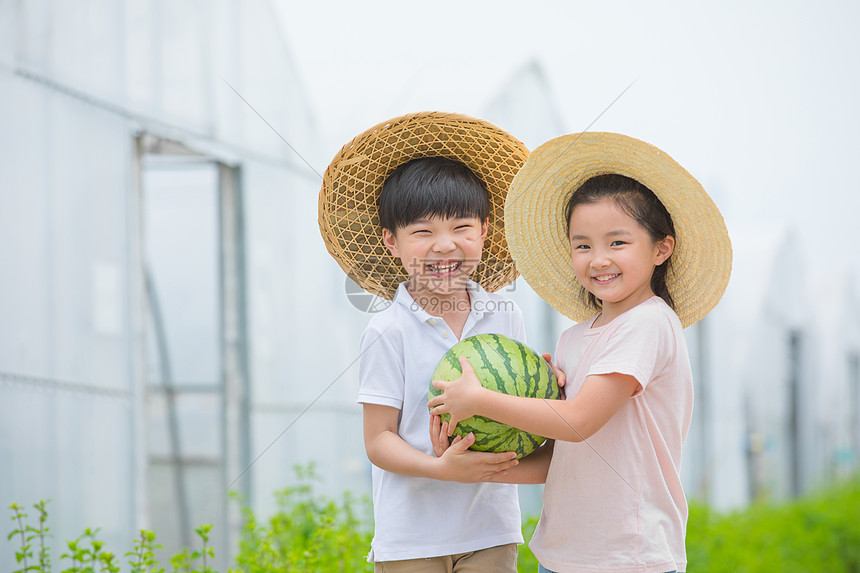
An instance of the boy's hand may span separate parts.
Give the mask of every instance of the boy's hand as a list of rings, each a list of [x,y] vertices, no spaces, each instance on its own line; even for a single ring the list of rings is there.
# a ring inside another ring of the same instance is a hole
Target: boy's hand
[[[441,420],[441,416],[431,416],[430,431],[434,452],[443,466],[442,471],[446,480],[467,483],[486,481],[502,481],[508,470],[518,464],[515,452],[492,453],[469,451],[468,449],[474,442],[474,435],[470,433],[466,438],[458,435],[450,442],[447,434],[448,428],[448,423]]]
[[[451,436],[458,422],[476,414],[481,400],[481,394],[487,391],[481,384],[465,356],[460,356],[459,359],[463,373],[461,377],[453,381],[432,381],[433,386],[443,392],[431,399],[428,403],[431,415],[450,414],[450,421],[448,422],[447,435]]]
[[[442,420],[441,416],[435,415],[431,415],[430,420],[430,436],[434,452],[437,457],[441,457],[448,448],[462,439],[462,436],[456,436],[453,441],[449,440],[448,433],[448,422]]]
[[[559,387],[560,391],[560,395],[559,399],[564,400],[565,398],[565,392],[564,387],[566,383],[566,375],[557,365],[553,364],[551,354],[549,353],[545,353],[541,355],[549,365],[554,373],[557,379],[557,383]]]
[[[438,459],[443,466],[442,473],[444,480],[471,483],[497,480],[506,474],[508,470],[518,465],[515,452],[508,452],[496,453],[471,451],[467,449],[475,442],[474,434],[470,433],[464,438],[457,437]]]

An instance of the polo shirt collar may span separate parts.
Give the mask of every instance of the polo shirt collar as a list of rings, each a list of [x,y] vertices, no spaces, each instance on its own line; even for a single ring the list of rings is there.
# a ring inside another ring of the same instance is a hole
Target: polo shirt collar
[[[489,296],[485,289],[475,282],[467,278],[466,288],[469,290],[471,311],[469,316],[478,319],[491,310],[492,306],[487,304],[489,300]],[[404,281],[398,285],[393,301],[394,304],[401,304],[416,316],[421,322],[426,322],[431,319],[438,320],[440,317],[435,317],[424,310],[421,306],[416,303],[406,287],[408,281]]]

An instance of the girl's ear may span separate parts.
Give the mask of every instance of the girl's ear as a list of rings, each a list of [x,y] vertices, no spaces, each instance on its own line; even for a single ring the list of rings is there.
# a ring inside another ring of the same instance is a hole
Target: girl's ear
[[[655,265],[658,266],[667,260],[674,250],[675,239],[672,235],[668,235],[656,244],[656,252]]]
[[[383,236],[383,241],[385,245],[391,253],[395,258],[400,258],[399,251],[397,247],[397,242],[395,234],[387,229],[383,228],[382,232]]]

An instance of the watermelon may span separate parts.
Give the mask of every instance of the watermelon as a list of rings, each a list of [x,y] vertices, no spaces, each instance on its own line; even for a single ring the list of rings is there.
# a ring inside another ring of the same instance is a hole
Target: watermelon
[[[474,370],[478,379],[485,388],[517,396],[551,399],[558,399],[560,394],[556,378],[551,368],[542,357],[529,347],[513,339],[497,334],[480,334],[460,341],[445,353],[433,372],[428,395],[428,399],[442,393],[431,384],[433,380],[451,381],[460,378],[463,372],[458,357],[465,356]],[[515,451],[518,459],[529,454],[545,441],[544,437],[531,434],[481,416],[474,416],[458,422],[454,435],[465,436],[470,432],[475,434],[475,442],[470,449],[479,451],[502,452]],[[449,414],[442,414],[444,420],[450,419]]]

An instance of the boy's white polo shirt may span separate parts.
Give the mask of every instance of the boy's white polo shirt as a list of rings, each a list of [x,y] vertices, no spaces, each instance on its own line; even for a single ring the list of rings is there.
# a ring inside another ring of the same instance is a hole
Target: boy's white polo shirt
[[[372,466],[375,529],[369,561],[386,561],[450,555],[511,543],[522,543],[520,515],[516,484],[465,484],[402,476]],[[429,424],[428,393],[431,375],[440,359],[458,340],[441,318],[432,316],[415,303],[402,282],[398,288],[392,303],[388,308],[372,317],[361,339],[360,385],[358,402],[389,406],[400,410],[399,435],[408,443],[425,454],[434,455],[428,429]],[[484,333],[498,333],[525,342],[525,333],[521,311],[514,302],[503,296],[486,292],[479,284],[468,281],[472,309],[464,326],[461,339]]]

